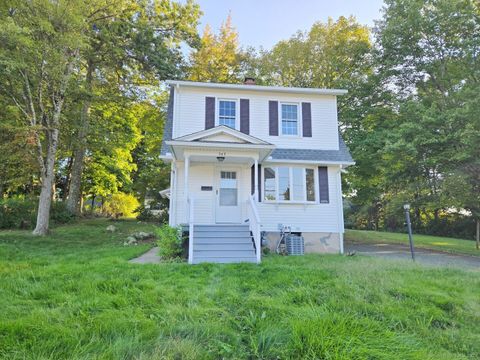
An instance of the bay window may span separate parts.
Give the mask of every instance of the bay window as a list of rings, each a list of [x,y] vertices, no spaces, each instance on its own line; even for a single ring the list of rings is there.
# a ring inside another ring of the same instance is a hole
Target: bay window
[[[316,202],[317,197],[316,192],[316,181],[315,172],[313,168],[278,166],[280,167],[263,167],[263,192],[265,201],[292,202]]]

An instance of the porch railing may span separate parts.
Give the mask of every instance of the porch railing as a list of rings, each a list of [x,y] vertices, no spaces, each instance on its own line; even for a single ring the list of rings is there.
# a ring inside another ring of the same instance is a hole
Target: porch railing
[[[255,194],[250,196],[247,207],[248,211],[249,227],[252,233],[255,244],[256,254],[256,262],[259,263],[261,262],[261,223],[256,202],[255,200],[256,196]]]
[[[193,197],[188,197],[188,200],[187,198],[189,212],[188,212],[189,234],[189,240],[188,259],[188,263],[191,264],[193,263],[193,250],[194,228],[194,205],[195,201]]]

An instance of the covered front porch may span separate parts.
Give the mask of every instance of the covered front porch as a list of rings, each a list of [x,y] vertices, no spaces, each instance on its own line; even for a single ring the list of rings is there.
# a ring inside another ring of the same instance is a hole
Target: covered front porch
[[[254,246],[256,263],[260,261],[260,234],[261,222],[258,215],[257,204],[259,189],[260,163],[270,154],[274,146],[252,137],[222,126],[199,133],[193,138],[180,138],[168,142],[172,151],[172,171],[169,221],[171,226],[186,225],[189,230],[189,262],[194,263],[196,230],[203,226],[203,240],[210,240],[212,250],[216,242],[226,252],[230,245],[239,245],[243,250],[247,236]],[[240,226],[248,226],[248,234],[245,229]]]

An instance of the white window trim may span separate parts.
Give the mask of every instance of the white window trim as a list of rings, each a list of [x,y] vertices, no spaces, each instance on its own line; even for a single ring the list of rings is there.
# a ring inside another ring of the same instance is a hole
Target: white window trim
[[[226,101],[235,102],[235,127],[234,129],[239,131],[240,127],[239,112],[240,111],[239,104],[239,99],[235,98],[217,98],[216,103],[216,110],[217,108],[215,119],[215,125],[218,126],[220,125],[220,101]]]
[[[261,177],[262,202],[266,203],[275,204],[306,204],[310,205],[327,204],[325,203],[320,203],[319,190],[319,186],[318,171],[315,171],[316,167],[306,165],[302,166],[294,165],[270,165],[266,164],[262,166]],[[299,168],[303,169],[302,176],[304,188],[303,195],[303,200],[279,200],[279,183],[278,168],[280,167],[285,167],[289,168],[289,182],[291,189],[293,182],[293,168]],[[272,168],[275,172],[275,192],[276,200],[265,200],[265,168]],[[307,201],[306,174],[305,169],[312,169],[314,176],[314,187],[315,201]]]
[[[302,128],[303,121],[301,111],[301,107],[299,102],[280,101],[278,104],[279,132],[280,136],[288,137],[293,138],[300,138],[303,136],[302,131],[303,126]],[[296,105],[297,107],[297,133],[296,135],[290,134],[283,134],[282,117],[282,106],[283,104],[288,105]]]

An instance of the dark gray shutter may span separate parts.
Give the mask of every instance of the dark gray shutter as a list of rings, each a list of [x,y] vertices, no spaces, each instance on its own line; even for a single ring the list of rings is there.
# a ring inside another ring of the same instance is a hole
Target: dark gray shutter
[[[215,125],[215,98],[213,97],[206,97],[205,100],[205,129],[209,129],[214,127]]]
[[[329,195],[328,174],[328,168],[324,166],[320,166],[319,168],[318,166],[319,190],[319,195],[320,203],[329,203]]]
[[[240,130],[242,133],[249,134],[249,121],[250,117],[249,104],[249,99],[240,99]]]
[[[262,199],[261,194],[261,174],[262,168],[260,164],[258,164],[258,200],[260,203]],[[255,178],[255,172],[254,165],[252,165],[251,170],[251,193],[253,196],[255,189],[255,182],[254,184]]]
[[[269,135],[274,136],[278,136],[278,101],[269,101]]]
[[[303,137],[312,137],[312,128],[311,107],[311,103],[302,103],[302,119],[303,127],[302,125],[303,131]]]

